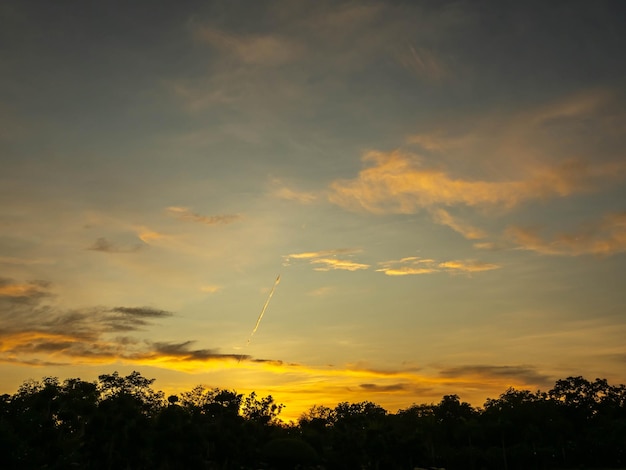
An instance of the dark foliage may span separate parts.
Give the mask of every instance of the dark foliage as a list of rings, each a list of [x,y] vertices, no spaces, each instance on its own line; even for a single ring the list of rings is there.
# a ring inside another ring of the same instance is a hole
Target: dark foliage
[[[244,396],[233,391],[199,386],[178,396],[164,397],[163,393],[152,389],[153,381],[135,372],[123,378],[117,372],[101,376],[93,383],[74,378],[62,382],[52,377],[25,382],[14,395],[0,395],[0,451],[3,469],[172,469],[176,468],[211,469],[396,469],[435,468],[479,470],[488,469],[623,468],[626,464],[626,386],[611,386],[603,378],[590,382],[580,376],[559,380],[549,392],[509,389],[496,399],[488,399],[483,408],[475,408],[454,395],[445,395],[439,403],[415,405],[394,414],[371,402],[340,403],[334,408],[314,406],[295,423],[285,424],[278,420],[283,405],[277,404],[271,396],[260,398],[254,393]]]

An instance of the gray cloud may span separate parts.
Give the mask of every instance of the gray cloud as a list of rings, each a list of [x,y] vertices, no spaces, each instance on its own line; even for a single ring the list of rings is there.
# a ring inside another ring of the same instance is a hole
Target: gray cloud
[[[393,384],[387,385],[379,385],[371,383],[365,383],[358,386],[361,388],[369,391],[378,392],[384,392],[403,391],[407,389],[407,385],[402,383]]]
[[[223,225],[232,223],[240,219],[240,215],[236,214],[223,214],[211,216],[206,216],[198,214],[184,207],[177,207],[173,206],[167,208],[167,212],[171,215],[181,220],[195,222],[210,225]]]
[[[217,349],[192,349],[188,348],[196,341],[186,341],[181,343],[167,342],[159,342],[151,343],[152,354],[160,356],[173,356],[180,359],[189,360],[229,359],[243,360],[251,357],[247,355],[227,354],[219,353]]]
[[[155,318],[160,317],[170,316],[173,314],[167,311],[156,309],[148,307],[116,307],[111,310],[111,312],[114,312],[135,317],[151,317]]]
[[[485,365],[462,365],[462,366],[446,368],[439,371],[440,375],[447,378],[466,377],[473,374],[484,377],[505,378],[516,379],[528,383],[544,385],[550,385],[553,381],[553,377],[538,372],[534,366],[507,366]]]
[[[0,278],[0,301],[16,304],[29,304],[36,303],[42,300],[43,298],[52,296],[52,294],[47,290],[50,285],[48,282],[39,280],[34,280],[21,283],[9,278]]]
[[[139,307],[117,306],[112,308],[98,307],[65,310],[45,303],[46,299],[53,296],[49,283],[40,280],[23,283],[0,277],[0,343],[2,347],[0,362],[32,366],[65,365],[80,363],[111,361],[122,359],[132,361],[163,358],[179,361],[242,360],[258,362],[283,362],[264,359],[254,359],[244,354],[224,354],[213,348],[191,348],[195,341],[171,342],[154,342],[142,341],[125,334],[148,328],[157,320],[173,316],[172,312],[147,306]]]
[[[138,251],[142,249],[145,245],[137,244],[128,246],[124,245],[119,245],[110,241],[103,237],[99,237],[93,244],[86,249],[88,250],[101,252],[108,253],[133,253]]]

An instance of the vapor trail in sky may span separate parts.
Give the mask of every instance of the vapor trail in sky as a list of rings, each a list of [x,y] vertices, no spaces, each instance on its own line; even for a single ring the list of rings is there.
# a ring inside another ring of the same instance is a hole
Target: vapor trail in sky
[[[273,286],[263,307],[255,325],[246,344],[250,343],[253,336],[257,330],[273,295],[276,288],[280,281],[280,275],[278,275]]]

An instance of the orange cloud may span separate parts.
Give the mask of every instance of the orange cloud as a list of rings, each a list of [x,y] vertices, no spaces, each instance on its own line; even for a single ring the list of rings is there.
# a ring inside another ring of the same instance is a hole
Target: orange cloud
[[[398,260],[392,260],[379,263],[382,267],[376,270],[390,276],[398,276],[428,274],[446,272],[451,274],[460,272],[469,273],[486,271],[500,268],[499,265],[481,262],[474,260],[456,260],[440,262],[430,259],[424,259],[416,257],[408,257]]]
[[[38,293],[39,291],[36,286],[34,286],[31,284],[7,284],[3,285],[0,285],[0,296],[15,297],[20,297],[29,296],[35,293]]]
[[[314,265],[314,270],[319,271],[344,270],[348,271],[367,270],[371,265],[360,263],[346,259],[338,259],[336,255],[346,255],[360,252],[360,250],[352,249],[334,249],[330,250],[325,250],[310,252],[295,253],[283,256],[284,260],[284,265],[288,266],[292,260],[306,260],[312,265]]]
[[[316,194],[309,192],[296,191],[286,187],[282,187],[275,190],[272,194],[277,198],[291,201],[295,201],[300,203],[307,204],[314,202],[317,198]]]
[[[319,251],[307,252],[295,253],[284,256],[287,261],[291,259],[311,259],[323,257],[334,256],[338,254],[343,254],[356,253],[360,251],[360,250],[345,248],[340,249],[324,250]]]
[[[560,234],[555,236],[550,240],[544,240],[536,230],[512,226],[506,230],[506,236],[522,249],[544,254],[577,256],[586,254],[601,255],[609,255],[626,251],[626,212],[607,215],[601,220],[586,224],[575,232],[570,234]]]
[[[457,260],[453,261],[441,262],[438,267],[449,272],[455,272],[455,271],[472,273],[473,272],[479,272],[497,269],[501,268],[499,265],[472,260],[466,260],[462,261]]]
[[[163,234],[149,229],[144,227],[138,228],[138,233],[137,235],[140,240],[147,244],[154,240],[158,240],[168,237]]]
[[[488,235],[483,231],[470,225],[462,222],[455,218],[444,209],[433,209],[432,214],[435,222],[449,227],[462,235],[467,239],[479,239],[484,238]]]
[[[319,258],[312,261],[311,260],[311,264],[318,265],[322,265],[314,268],[317,271],[344,270],[350,271],[354,271],[368,269],[370,266],[366,264],[358,263],[352,261],[346,260],[342,260],[331,258]]]
[[[524,202],[535,199],[566,196],[578,192],[592,189],[599,180],[613,179],[624,174],[625,164],[598,164],[590,167],[582,162],[570,161],[555,166],[530,168],[525,179],[502,181],[473,180],[453,177],[441,169],[424,167],[419,157],[398,150],[390,152],[368,152],[362,159],[371,165],[360,171],[358,177],[352,180],[338,180],[331,183],[330,201],[351,210],[364,210],[374,213],[415,213],[421,209],[445,205],[449,206],[462,205],[473,207],[497,207],[510,209]]]

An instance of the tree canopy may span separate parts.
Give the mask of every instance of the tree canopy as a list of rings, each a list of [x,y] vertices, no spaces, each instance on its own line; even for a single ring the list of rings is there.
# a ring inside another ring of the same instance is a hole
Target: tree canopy
[[[15,394],[0,395],[0,448],[3,468],[168,469],[173,468],[236,469],[411,469],[415,468],[482,469],[623,468],[626,463],[626,386],[611,385],[604,379],[589,381],[582,377],[570,377],[557,381],[551,391],[534,391],[510,388],[477,409],[454,395],[445,395],[439,403],[416,404],[392,414],[373,402],[339,403],[333,408],[315,404],[294,423],[284,423],[278,419],[284,405],[276,402],[272,396],[260,397],[254,392],[246,396],[235,391],[198,385],[189,391],[166,398],[162,392],[153,389],[154,381],[134,372],[124,377],[115,372],[101,375],[94,383],[72,378],[61,381],[55,377],[24,381]]]

